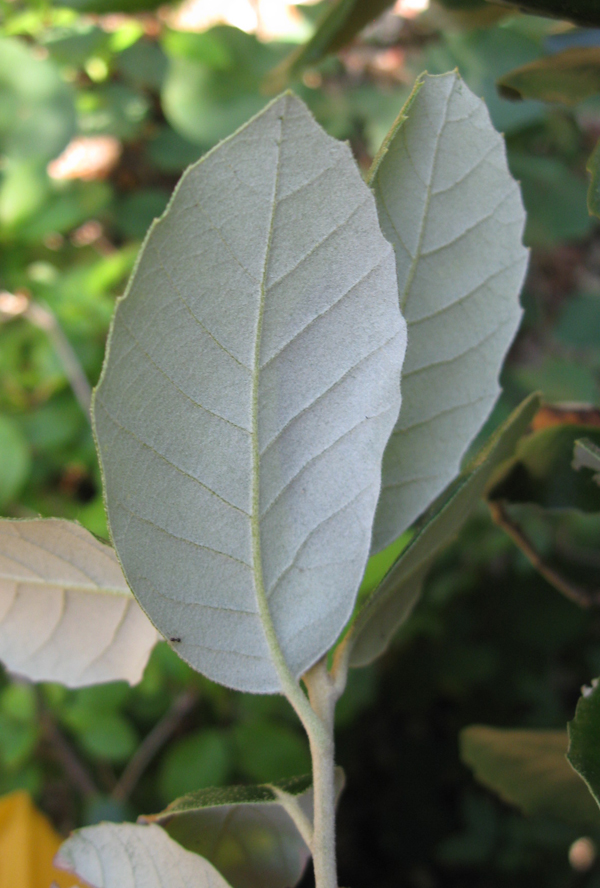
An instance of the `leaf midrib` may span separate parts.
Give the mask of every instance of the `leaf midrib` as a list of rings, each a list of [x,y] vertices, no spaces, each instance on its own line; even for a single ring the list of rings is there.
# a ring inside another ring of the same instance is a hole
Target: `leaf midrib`
[[[253,569],[256,596],[259,615],[272,661],[283,689],[289,677],[289,669],[277,637],[265,589],[262,559],[262,549],[260,525],[260,481],[259,422],[259,387],[262,334],[267,288],[266,282],[274,228],[280,172],[281,152],[281,145],[283,138],[283,123],[287,102],[279,118],[279,138],[277,142],[277,150],[271,213],[261,281],[252,371],[251,416],[252,475],[251,498],[251,513],[250,517],[252,541]]]

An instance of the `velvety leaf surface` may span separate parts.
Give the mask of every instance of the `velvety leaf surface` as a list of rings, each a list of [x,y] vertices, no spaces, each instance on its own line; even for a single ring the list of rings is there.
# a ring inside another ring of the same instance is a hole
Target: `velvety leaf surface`
[[[165,215],[152,228],[125,297],[118,304],[94,411],[112,535],[129,583],[153,621],[193,667],[220,683],[245,691],[277,692],[284,663],[298,677],[330,647],[350,616],[369,552],[372,520],[379,492],[381,456],[399,411],[399,379],[405,344],[405,325],[398,310],[393,251],[379,230],[375,202],[346,146],[326,136],[297,98],[284,95],[185,173]]]
[[[141,818],[146,822],[156,822],[163,826],[172,837],[184,847],[201,855],[211,862],[234,888],[285,888],[298,882],[309,858],[309,850],[277,794],[278,790],[297,800],[308,820],[312,820],[313,795],[310,776],[270,785],[228,787],[221,789],[207,789],[192,793],[174,802],[159,814]],[[338,794],[343,786],[343,772],[338,768],[336,775]]]
[[[384,652],[397,628],[409,615],[419,597],[423,580],[435,557],[457,534],[481,498],[488,484],[500,465],[511,456],[517,443],[528,427],[539,405],[539,397],[533,394],[521,404],[495,433],[479,454],[451,487],[427,513],[413,537],[385,578],[359,609],[351,629],[349,643],[351,647],[350,666],[366,666]]]
[[[499,393],[498,374],[522,315],[518,297],[527,264],[527,252],[521,241],[525,217],[518,186],[508,171],[503,139],[493,128],[484,102],[471,93],[456,72],[440,76],[422,76],[396,124],[386,138],[369,174],[376,197],[382,229],[395,248],[401,309],[406,317],[410,334],[403,376],[403,408],[384,455],[382,489],[374,524],[373,552],[384,548],[414,521],[458,473],[462,456],[488,416]]]
[[[572,766],[584,780],[597,803],[600,805],[600,745],[597,740],[600,735],[600,692],[597,678],[590,687],[583,688],[583,693],[578,702],[574,718],[568,725],[569,744],[567,757]]]
[[[113,550],[76,523],[58,519],[6,520],[0,520],[0,659],[8,669],[35,681],[56,681],[72,687],[125,679],[133,684],[140,680],[150,653],[158,638],[156,631],[131,594]]]
[[[220,874],[205,860],[181,847],[156,825],[143,825],[103,823],[76,831],[62,846],[55,860],[56,865],[78,876],[95,888],[227,888],[227,884]]]
[[[573,825],[583,830],[597,832],[600,828],[600,813],[584,783],[566,760],[568,740],[566,731],[501,729],[476,725],[464,729],[460,736],[460,748],[462,761],[471,767],[478,781],[500,795],[502,799],[521,808],[526,814],[549,816]]]
[[[600,92],[600,46],[568,49],[556,54],[544,57],[514,70],[500,79],[498,83],[499,90],[504,97],[511,99],[536,99],[567,104],[575,104]]]

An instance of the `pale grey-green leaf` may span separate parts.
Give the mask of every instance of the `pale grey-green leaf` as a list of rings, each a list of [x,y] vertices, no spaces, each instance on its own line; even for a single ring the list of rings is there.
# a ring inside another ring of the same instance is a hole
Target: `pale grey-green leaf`
[[[0,659],[8,669],[35,681],[56,681],[72,687],[124,679],[133,684],[140,680],[151,650],[158,639],[157,633],[129,590],[114,552],[77,523],[58,519],[0,520]]]
[[[350,647],[350,665],[357,667],[367,665],[384,652],[398,627],[410,614],[420,595],[424,579],[434,560],[458,533],[477,505],[499,466],[513,455],[517,442],[526,431],[539,407],[539,396],[535,394],[530,396],[516,408],[503,425],[499,427],[482,450],[450,488],[438,500],[426,514],[412,539],[388,573],[358,611],[346,642]]]
[[[456,72],[440,76],[423,76],[374,164],[369,178],[375,192],[382,229],[395,248],[401,307],[408,323],[408,346],[403,376],[403,407],[384,456],[382,488],[374,525],[373,552],[384,548],[413,522],[457,474],[462,456],[488,416],[499,393],[498,376],[502,361],[519,325],[521,313],[518,297],[527,265],[527,252],[521,240],[525,217],[518,186],[508,171],[503,139],[492,127],[485,104],[472,94]]]
[[[185,173],[165,215],[152,228],[128,290],[117,309],[102,378],[95,397],[94,414],[112,535],[128,581],[154,622],[192,666],[215,680],[243,691],[281,691],[280,668],[299,676],[332,645],[351,612],[369,550],[373,514],[379,493],[381,456],[399,410],[399,380],[405,345],[405,326],[398,309],[393,251],[379,230],[375,203],[346,146],[326,136],[297,98],[285,94]]]
[[[55,865],[72,873],[96,888],[229,888],[228,884],[209,862],[180,846],[156,825],[145,826],[129,824],[102,823],[96,826],[87,827],[77,831],[62,845],[55,860]]]

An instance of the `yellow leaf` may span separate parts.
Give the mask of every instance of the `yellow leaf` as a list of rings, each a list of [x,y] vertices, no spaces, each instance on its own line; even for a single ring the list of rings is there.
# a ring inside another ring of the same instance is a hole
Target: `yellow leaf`
[[[71,888],[82,885],[74,877],[58,870],[53,865],[52,860],[63,840],[55,831],[45,816],[37,810],[28,794],[22,790],[10,794],[0,799],[0,888],[50,888],[52,883],[61,888]]]

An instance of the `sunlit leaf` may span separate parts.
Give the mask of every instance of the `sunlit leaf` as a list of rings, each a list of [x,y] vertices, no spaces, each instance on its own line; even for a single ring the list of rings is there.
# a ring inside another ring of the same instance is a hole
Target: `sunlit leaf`
[[[12,671],[36,681],[56,681],[71,687],[123,679],[133,683],[140,680],[150,652],[157,640],[158,634],[129,591],[113,550],[100,542],[78,524],[58,519],[0,520],[0,660]]]
[[[284,95],[185,174],[165,215],[151,229],[126,296],[118,304],[94,411],[112,535],[128,581],[149,615],[185,660],[209,677],[240,691],[279,692],[284,664],[297,677],[329,648],[350,616],[368,555],[372,518],[380,486],[380,459],[399,409],[399,382],[406,328],[399,312],[392,249],[380,233],[374,201],[346,146],[326,136],[296,97]]]
[[[365,666],[384,652],[397,628],[408,617],[420,594],[423,580],[435,557],[458,533],[473,510],[478,504],[488,484],[500,465],[511,456],[517,443],[528,427],[539,405],[538,395],[532,395],[521,404],[495,433],[475,459],[450,488],[426,514],[412,539],[381,583],[359,609],[351,629],[348,642],[351,646],[350,666]]]
[[[209,862],[183,848],[169,837],[164,830],[155,825],[144,825],[103,823],[76,831],[62,846],[55,860],[56,865],[78,876],[93,888],[227,888],[227,883]]]
[[[472,768],[478,781],[501,796],[503,800],[519,807],[527,814],[549,816],[573,825],[582,830],[600,832],[600,813],[584,783],[566,760],[568,740],[567,731],[502,729],[476,725],[464,729],[460,736],[461,759]]]
[[[527,253],[521,241],[525,218],[518,186],[508,171],[503,139],[492,127],[485,104],[471,93],[456,72],[440,76],[423,75],[372,165],[369,180],[376,196],[381,225],[395,249],[401,310],[405,313],[409,330],[407,355],[403,375],[403,407],[384,456],[382,490],[374,525],[373,551],[384,548],[414,521],[458,473],[462,456],[490,413],[499,393],[498,375],[505,355],[520,321],[519,293],[527,265]]]

